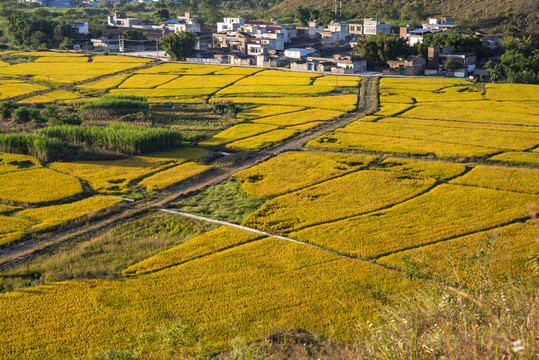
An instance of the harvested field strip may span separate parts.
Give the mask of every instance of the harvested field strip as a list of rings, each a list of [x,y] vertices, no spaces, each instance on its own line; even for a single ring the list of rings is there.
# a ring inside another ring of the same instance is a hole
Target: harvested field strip
[[[535,196],[473,187],[443,184],[425,194],[385,210],[340,221],[313,227],[291,234],[292,238],[308,242],[350,255],[365,258],[374,258],[400,251],[454,238],[456,237],[510,223],[527,217],[527,204],[537,202],[539,198]]]
[[[299,133],[299,130],[289,129],[276,129],[268,132],[243,139],[227,144],[226,147],[229,148],[241,150],[250,150],[250,151],[263,149],[283,140],[287,139]]]
[[[161,252],[150,258],[146,259],[141,262],[131,266],[121,273],[125,276],[139,275],[160,270],[176,265],[232,247],[263,238],[265,236],[225,226],[220,227],[189,240],[168,250]]]
[[[227,346],[234,330],[239,330],[248,342],[260,337],[260,332],[279,327],[313,328],[325,335],[332,333],[338,339],[351,339],[348,329],[357,323],[359,314],[371,314],[383,304],[375,295],[377,289],[382,289],[387,297],[410,294],[422,283],[403,279],[394,272],[308,247],[276,239],[264,239],[151,274],[116,281],[106,280],[70,281],[0,296],[0,327],[5,330],[3,336],[12,340],[0,348],[0,357],[34,358],[75,356],[86,357],[111,348],[127,348],[129,339],[137,337],[142,333],[157,334],[156,330],[176,324],[179,315],[189,331],[195,331],[202,322],[206,325],[199,341],[204,344],[211,342],[218,350]],[[68,336],[51,338],[42,335],[60,327]]]
[[[373,135],[342,132],[328,133],[310,142],[305,146],[314,148],[327,149],[331,149],[352,150],[377,153],[385,153],[424,156],[434,156],[442,158],[456,159],[478,157],[497,154],[500,150],[477,146],[454,144],[422,139],[410,139],[380,135]]]
[[[395,172],[386,172],[366,170],[356,172],[292,193],[278,197],[267,202],[257,211],[249,216],[244,222],[245,226],[256,228],[273,233],[287,233],[318,224],[344,219],[384,208],[414,197],[433,187],[436,182],[436,179],[408,179]]]
[[[489,252],[493,262],[487,265],[492,267],[493,273],[501,280],[510,277],[528,275],[528,270],[525,264],[529,257],[539,251],[539,242],[534,240],[537,230],[533,225],[525,223],[516,223],[507,226],[454,239],[410,250],[400,252],[380,258],[377,262],[395,268],[403,268],[403,257],[409,256],[416,261],[427,274],[436,278],[452,279],[456,283],[463,283],[476,271],[481,272],[480,267],[485,265],[474,258],[482,251]]]
[[[38,168],[29,170],[12,172],[0,175],[0,200],[25,204],[36,204],[56,201],[77,195],[83,192],[80,181],[74,177],[66,174],[62,174],[47,168]]]
[[[512,191],[525,193],[533,195],[539,195],[539,169],[531,169],[504,167],[478,165],[465,175],[451,181],[451,183],[463,185],[475,186],[499,190]]]
[[[502,129],[487,129],[481,126],[473,126],[476,124],[469,124],[465,127],[461,122],[459,126],[452,126],[452,122],[433,121],[396,118],[385,118],[374,123],[368,122],[357,122],[342,129],[336,130],[339,132],[348,132],[369,135],[375,135],[401,138],[406,139],[429,140],[443,143],[452,144],[476,146],[499,149],[500,150],[524,150],[539,143],[539,131],[533,131],[538,129],[533,128],[529,132],[524,128],[520,129],[524,131],[513,131]]]
[[[304,188],[362,168],[374,161],[375,157],[305,152],[286,152],[249,169],[236,173],[234,177],[243,181],[242,189],[247,193],[261,198],[265,198],[280,195]]]

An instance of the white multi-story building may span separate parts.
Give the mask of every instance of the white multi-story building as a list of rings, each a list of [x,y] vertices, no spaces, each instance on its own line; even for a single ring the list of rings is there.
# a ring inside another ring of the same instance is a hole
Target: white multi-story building
[[[371,18],[368,19],[364,19],[363,26],[363,35],[376,35],[380,33],[390,33],[392,27],[388,24],[383,24],[378,21]]]
[[[229,31],[238,31],[239,28],[245,24],[245,20],[239,16],[235,18],[225,18],[224,17],[223,22],[218,22],[217,25],[217,32],[220,33],[225,33]]]

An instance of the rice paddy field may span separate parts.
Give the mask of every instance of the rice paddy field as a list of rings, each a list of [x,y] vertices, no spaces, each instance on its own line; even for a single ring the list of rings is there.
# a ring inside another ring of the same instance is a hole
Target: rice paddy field
[[[106,153],[74,156],[47,162],[28,155],[0,152],[0,248],[14,252],[14,245],[66,234],[125,215],[121,221],[85,235],[69,245],[69,256],[61,248],[0,270],[0,359],[105,359],[117,353],[142,359],[199,358],[233,347],[236,342],[250,343],[277,329],[316,333],[340,341],[353,341],[360,325],[373,320],[381,310],[399,307],[401,301],[436,283],[466,285],[482,264],[477,259],[487,253],[494,279],[536,276],[528,260],[539,251],[536,214],[539,203],[539,85],[477,84],[460,79],[418,78],[365,78],[214,65],[161,63],[127,57],[34,52],[34,62],[0,66],[0,93],[2,97],[48,104],[70,99],[67,93],[91,99],[107,94],[144,96],[151,102],[143,125],[197,132],[179,148],[133,156]],[[67,276],[68,268],[99,255],[98,270]],[[379,94],[364,95],[377,106],[367,111],[361,105],[360,86],[375,83]],[[51,66],[60,61],[74,69],[61,74]],[[133,261],[124,261],[130,250],[146,254]],[[410,262],[425,275],[420,278],[409,275]],[[58,277],[38,270],[42,255],[48,271],[58,272]],[[48,87],[55,83],[70,84],[66,91]]]

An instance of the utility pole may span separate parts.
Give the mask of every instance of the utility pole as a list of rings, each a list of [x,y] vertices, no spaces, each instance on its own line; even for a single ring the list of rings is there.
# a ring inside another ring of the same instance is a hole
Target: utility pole
[[[158,38],[154,39],[156,40],[156,57],[159,57],[158,52],[159,40]]]
[[[340,0],[335,0],[335,16],[337,21],[340,22],[342,18],[342,1]]]

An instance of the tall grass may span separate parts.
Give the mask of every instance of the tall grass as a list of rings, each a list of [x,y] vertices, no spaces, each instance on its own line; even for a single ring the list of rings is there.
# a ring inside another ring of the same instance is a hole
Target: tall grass
[[[182,144],[183,136],[180,132],[162,128],[150,128],[138,126],[121,125],[101,126],[79,126],[63,125],[61,126],[54,126],[42,129],[38,133],[43,136],[61,141],[69,145],[74,146],[88,148],[97,151],[112,151],[130,155],[135,155],[178,147]]]
[[[44,161],[51,161],[60,159],[65,153],[66,148],[62,142],[56,139],[47,137],[40,134],[28,134],[24,135],[20,134],[0,134],[0,152],[4,152],[11,153],[28,155],[33,156]]]
[[[113,96],[109,95],[88,103],[83,104],[80,108],[84,118],[95,119],[106,118],[115,115],[122,115],[139,112],[147,113],[149,109],[149,105],[147,99],[143,97],[131,95],[117,95]]]

